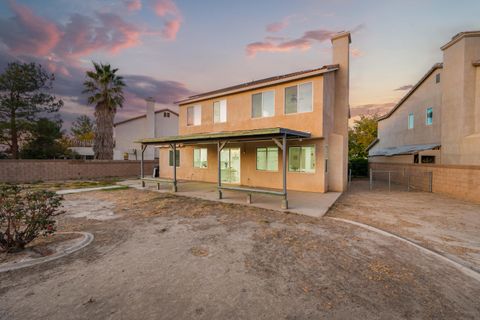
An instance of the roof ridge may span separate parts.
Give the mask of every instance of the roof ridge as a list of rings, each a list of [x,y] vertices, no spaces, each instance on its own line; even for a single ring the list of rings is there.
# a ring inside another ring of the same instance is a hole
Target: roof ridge
[[[435,63],[419,81],[408,91],[392,109],[386,114],[378,118],[378,122],[379,121],[389,118],[415,91],[434,71],[440,68],[443,68],[443,63],[439,62],[441,63]]]
[[[339,68],[339,64],[328,64],[317,68],[307,69],[302,70],[270,77],[260,79],[242,83],[218,89],[205,92],[187,97],[187,98],[174,102],[179,103],[185,102],[191,100],[196,100],[204,97],[234,90],[238,90],[260,84],[285,79],[296,76],[313,72],[324,70],[328,71],[335,70]]]
[[[119,121],[114,123],[114,126],[125,123],[131,121],[136,120],[141,118],[146,117],[146,113],[144,114],[127,119]],[[154,113],[155,114],[162,112],[168,111],[176,115],[177,116],[179,116],[180,115],[176,112],[168,108],[162,108],[164,109],[155,110]]]

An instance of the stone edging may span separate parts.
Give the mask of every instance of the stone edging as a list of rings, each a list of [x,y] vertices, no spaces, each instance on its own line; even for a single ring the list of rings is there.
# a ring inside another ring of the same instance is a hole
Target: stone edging
[[[333,220],[344,222],[355,225],[377,233],[381,234],[385,236],[391,237],[413,246],[425,253],[440,259],[448,263],[452,266],[466,275],[480,282],[480,273],[471,268],[453,260],[437,252],[422,246],[408,239],[369,225],[354,221],[341,218],[331,217],[326,217]]]
[[[96,187],[86,188],[72,189],[68,189],[60,190],[56,191],[56,193],[61,195],[77,193],[102,190],[118,189],[122,189],[126,187],[122,185],[112,185],[110,186]]]
[[[85,247],[91,243],[94,239],[94,235],[88,232],[63,232],[57,234],[64,234],[75,233],[83,235],[83,239],[78,243],[60,252],[58,252],[50,256],[45,257],[26,261],[17,263],[11,263],[1,266],[0,267],[0,273],[15,270],[32,266],[36,265],[61,258],[67,255],[77,251]]]

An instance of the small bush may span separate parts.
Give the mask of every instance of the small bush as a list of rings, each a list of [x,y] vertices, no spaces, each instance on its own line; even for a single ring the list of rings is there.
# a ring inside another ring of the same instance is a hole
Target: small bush
[[[349,159],[349,169],[350,167],[352,173],[352,177],[367,177],[368,175],[368,159],[360,158]]]
[[[26,245],[41,235],[45,236],[56,232],[56,222],[54,218],[59,215],[65,213],[60,208],[63,197],[53,192],[44,190],[34,191],[29,191],[24,187],[16,185],[0,185],[0,251],[13,252],[23,250]]]

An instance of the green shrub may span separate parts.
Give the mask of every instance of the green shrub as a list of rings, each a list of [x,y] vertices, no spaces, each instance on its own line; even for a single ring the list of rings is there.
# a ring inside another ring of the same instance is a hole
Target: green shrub
[[[26,245],[41,235],[45,236],[56,232],[56,224],[55,217],[65,212],[60,209],[63,197],[53,192],[44,190],[30,191],[24,187],[16,185],[0,185],[0,251],[13,252],[23,250]]]
[[[352,177],[367,177],[368,175],[368,159],[360,158],[349,159],[349,168],[351,169]]]

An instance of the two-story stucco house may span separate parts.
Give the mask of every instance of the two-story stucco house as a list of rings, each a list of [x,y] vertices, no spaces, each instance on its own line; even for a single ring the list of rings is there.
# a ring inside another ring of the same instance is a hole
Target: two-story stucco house
[[[386,163],[460,165],[480,165],[480,31],[459,33],[441,48],[443,52],[443,63],[436,63],[391,111],[380,119],[378,126],[378,138],[369,147],[369,162]]]
[[[114,123],[114,138],[115,142],[114,155],[114,160],[140,160],[141,146],[136,141],[140,139],[170,136],[178,134],[178,113],[169,109],[155,110],[155,102],[153,98],[146,98],[146,114]],[[149,148],[144,151],[144,160],[150,160],[158,159],[158,150],[153,148]]]
[[[191,180],[217,183],[221,199],[222,189],[253,192],[269,192],[283,197],[282,206],[287,209],[287,190],[309,191],[313,192],[344,191],[347,185],[348,124],[349,110],[349,59],[350,33],[342,32],[332,37],[333,63],[322,67],[268,78],[195,95],[179,101],[179,136],[140,140],[144,147],[152,145],[160,148],[160,178],[173,179],[173,191],[177,189],[177,180]]]

